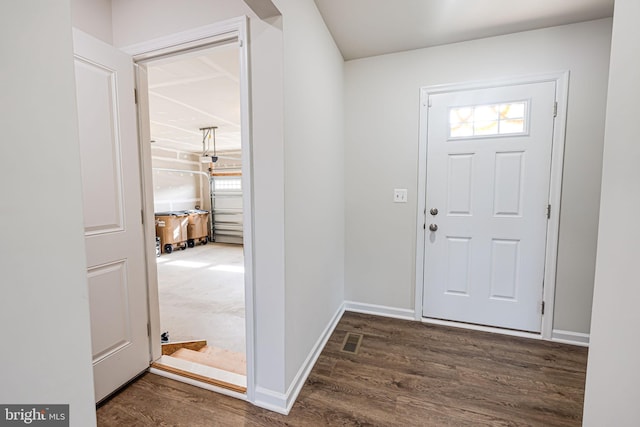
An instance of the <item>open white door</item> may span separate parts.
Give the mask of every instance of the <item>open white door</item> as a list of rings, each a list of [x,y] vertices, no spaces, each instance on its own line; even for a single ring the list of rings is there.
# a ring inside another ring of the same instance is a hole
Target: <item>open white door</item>
[[[541,332],[543,284],[545,269],[545,258],[556,86],[553,81],[469,90],[454,90],[429,96],[427,148],[426,211],[427,220],[425,233],[423,317],[535,332]]]
[[[82,176],[84,216],[95,388],[95,400],[99,401],[149,367],[149,351],[148,322],[139,158],[137,138],[133,67],[132,59],[111,46],[74,29],[75,66]]]

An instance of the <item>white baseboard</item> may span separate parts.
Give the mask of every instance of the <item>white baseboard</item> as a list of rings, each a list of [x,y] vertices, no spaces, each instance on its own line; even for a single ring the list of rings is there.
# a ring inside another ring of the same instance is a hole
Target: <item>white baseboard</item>
[[[256,386],[254,393],[254,399],[253,404],[264,409],[279,413],[284,415],[288,415],[287,403],[288,399],[286,394],[277,392],[258,386]]]
[[[320,336],[294,378],[286,393],[275,392],[258,386],[255,390],[254,404],[259,407],[283,414],[288,415],[311,371],[342,316],[345,310],[343,303],[332,318]]]
[[[247,400],[246,394],[241,393],[230,390],[220,387],[215,386],[207,383],[171,373],[167,371],[161,370],[156,368],[150,367],[149,372],[157,375],[188,384],[215,392],[242,400]]]
[[[590,339],[590,334],[561,330],[553,329],[551,340],[557,342],[575,345],[579,346],[588,347]]]
[[[355,302],[353,301],[345,301],[344,306],[346,311],[361,313],[406,320],[416,320],[415,313],[412,309],[405,309],[386,306]]]

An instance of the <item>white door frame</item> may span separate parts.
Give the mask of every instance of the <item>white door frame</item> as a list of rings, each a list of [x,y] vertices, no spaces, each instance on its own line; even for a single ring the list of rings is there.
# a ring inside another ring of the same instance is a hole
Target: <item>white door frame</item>
[[[545,305],[540,334],[524,333],[489,327],[478,327],[466,324],[456,323],[457,326],[549,340],[552,339],[557,254],[564,150],[569,75],[569,71],[494,80],[428,86],[420,88],[420,107],[418,188],[416,252],[415,299],[415,320],[427,321],[422,317],[423,307],[424,265],[425,243],[427,155],[428,100],[430,95],[459,91],[546,82],[555,82],[557,108],[553,131],[549,197],[551,211],[547,226],[543,299]],[[437,323],[455,323],[453,322],[433,322]]]
[[[128,46],[121,49],[133,57],[134,62],[138,63],[165,55],[178,54],[187,50],[225,42],[236,41],[240,50],[240,92],[242,163],[243,209],[244,223],[243,228],[244,260],[246,347],[247,375],[247,400],[253,401],[255,392],[254,300],[253,253],[253,190],[251,149],[252,141],[250,118],[251,118],[248,49],[248,17],[243,16]],[[150,146],[140,143],[143,184],[142,193],[144,208],[149,299],[151,360],[159,359],[161,352],[157,270],[156,263],[152,172]],[[138,117],[139,121],[146,118]]]

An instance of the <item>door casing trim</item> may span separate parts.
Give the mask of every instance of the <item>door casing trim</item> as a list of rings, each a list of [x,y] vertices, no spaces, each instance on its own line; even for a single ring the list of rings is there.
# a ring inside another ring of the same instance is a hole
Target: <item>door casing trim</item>
[[[556,86],[555,100],[557,104],[557,111],[553,128],[549,196],[549,203],[552,207],[550,217],[547,222],[545,254],[545,265],[544,282],[542,299],[545,303],[540,334],[534,334],[545,340],[552,340],[556,275],[559,231],[561,194],[565,139],[567,105],[568,101],[569,70],[545,74],[527,75],[504,79],[467,82],[427,86],[420,88],[420,111],[418,157],[418,194],[416,231],[415,288],[415,319],[422,321],[424,271],[426,208],[426,180],[428,105],[429,96],[442,93],[546,82],[555,82]],[[461,327],[471,328],[471,324],[457,323]]]
[[[165,36],[124,47],[119,49],[133,57],[134,64],[143,63],[154,59],[231,41],[237,41],[240,55],[240,89],[242,168],[243,204],[243,234],[245,274],[245,320],[247,376],[247,387],[246,400],[253,402],[255,394],[255,373],[254,266],[253,239],[254,218],[253,201],[251,107],[250,77],[248,43],[248,19],[245,15],[212,24]],[[157,275],[148,274],[148,286],[150,327],[151,333],[150,340],[152,361],[160,356],[159,306],[153,302],[158,296]],[[153,189],[150,160],[141,156],[143,206],[146,224],[154,220],[152,198],[148,198],[149,191]],[[147,269],[152,270],[155,266],[155,243],[152,247],[147,238]]]

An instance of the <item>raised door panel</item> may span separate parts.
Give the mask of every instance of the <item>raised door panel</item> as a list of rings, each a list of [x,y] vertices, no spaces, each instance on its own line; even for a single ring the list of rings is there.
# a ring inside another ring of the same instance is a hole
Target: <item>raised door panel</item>
[[[129,315],[129,304],[128,300],[129,288],[126,260],[88,269],[89,298],[91,310],[92,351],[94,364],[123,348],[131,343],[131,319]]]
[[[494,210],[494,216],[522,216],[522,206],[524,175],[524,152],[498,152],[495,156]]]
[[[75,64],[77,91],[79,127],[82,178],[84,218],[86,235],[120,231],[124,230],[124,205],[122,183],[121,154],[121,144],[118,120],[119,114],[115,71],[77,57]]]
[[[473,154],[451,154],[448,158],[448,177],[447,182],[448,186],[447,195],[447,215],[472,215],[473,169]]]

